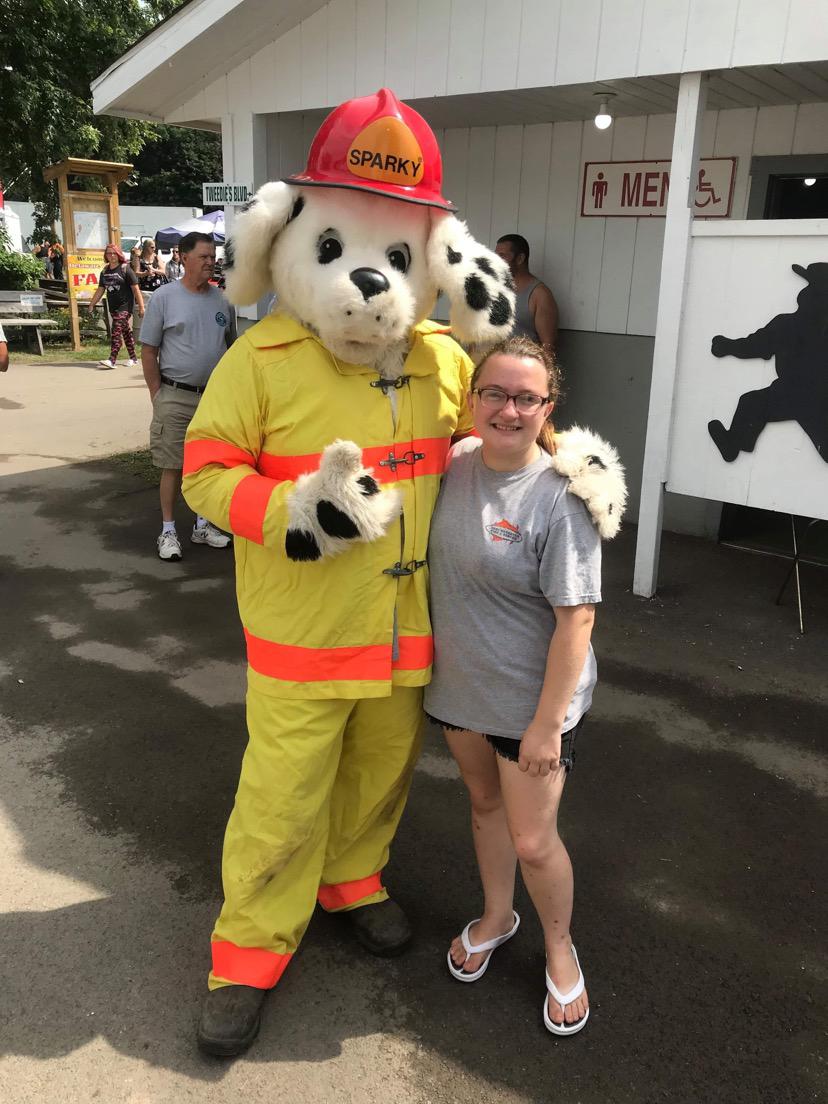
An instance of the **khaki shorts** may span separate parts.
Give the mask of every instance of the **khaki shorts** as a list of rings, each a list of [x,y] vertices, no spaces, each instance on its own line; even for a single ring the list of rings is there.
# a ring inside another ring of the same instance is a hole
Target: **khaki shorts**
[[[155,466],[162,469],[183,469],[184,437],[196,410],[201,396],[195,393],[171,387],[162,383],[153,400],[153,415],[150,428],[150,448],[152,461]]]

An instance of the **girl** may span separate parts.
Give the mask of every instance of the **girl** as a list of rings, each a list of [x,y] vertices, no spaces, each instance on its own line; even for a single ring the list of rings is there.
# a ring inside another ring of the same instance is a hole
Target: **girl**
[[[144,312],[144,302],[137,277],[119,247],[111,243],[104,250],[105,267],[100,273],[99,286],[89,304],[90,313],[105,293],[112,321],[111,332],[111,347],[109,359],[100,361],[101,366],[108,369],[114,368],[122,343],[126,344],[128,355],[127,367],[136,367],[135,342],[130,322],[134,304],[142,317]]]
[[[574,882],[569,856],[557,832],[557,813],[567,774],[573,765],[575,741],[590,703],[597,670],[590,642],[595,603],[600,601],[600,538],[584,502],[567,492],[568,480],[553,470],[554,436],[549,419],[559,392],[559,373],[550,353],[525,338],[512,338],[498,345],[475,370],[468,399],[479,439],[468,438],[454,446],[432,524],[429,552],[435,655],[433,682],[426,689],[425,710],[441,725],[471,798],[473,835],[484,896],[484,912],[451,943],[447,965],[456,979],[469,983],[483,976],[493,951],[516,933],[520,920],[513,908],[516,860],[543,927],[547,967],[543,1014],[546,1027],[556,1035],[573,1034],[585,1026],[590,1011],[583,976],[570,934]]]
[[[151,239],[146,239],[141,246],[137,258],[137,268],[131,259],[131,265],[137,273],[145,305],[148,306],[154,292],[168,281],[158,261],[155,242]],[[140,340],[141,324],[139,317],[133,317],[133,325],[136,337]]]

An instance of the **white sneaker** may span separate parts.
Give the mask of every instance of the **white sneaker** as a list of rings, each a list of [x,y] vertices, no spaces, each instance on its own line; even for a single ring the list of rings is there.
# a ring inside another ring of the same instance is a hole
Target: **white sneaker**
[[[134,359],[129,359],[126,363],[126,367],[133,368],[137,367],[138,361]]]
[[[162,531],[157,540],[157,545],[159,558],[165,561],[180,561],[182,558],[182,550],[180,542],[176,532],[172,530],[170,531]]]
[[[100,366],[106,369],[115,369],[115,364],[111,360],[105,359],[98,362]]]
[[[208,522],[200,526],[194,526],[191,536],[191,542],[195,544],[205,544],[215,548],[226,548],[231,544],[232,540],[231,536],[225,533],[210,523]]]

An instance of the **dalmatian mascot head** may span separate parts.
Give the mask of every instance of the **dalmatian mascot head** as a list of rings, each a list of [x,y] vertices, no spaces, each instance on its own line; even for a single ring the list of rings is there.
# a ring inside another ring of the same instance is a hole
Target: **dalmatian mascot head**
[[[384,88],[378,94],[344,103],[328,116],[314,139],[305,172],[263,186],[234,224],[227,279],[227,295],[237,304],[253,303],[274,289],[280,307],[313,332],[335,356],[347,362],[367,365],[392,378],[401,373],[412,325],[427,319],[441,290],[449,300],[452,334],[465,345],[485,346],[509,335],[514,321],[514,291],[508,268],[495,254],[476,242],[452,212],[455,207],[441,195],[441,159],[434,134],[422,117]]]

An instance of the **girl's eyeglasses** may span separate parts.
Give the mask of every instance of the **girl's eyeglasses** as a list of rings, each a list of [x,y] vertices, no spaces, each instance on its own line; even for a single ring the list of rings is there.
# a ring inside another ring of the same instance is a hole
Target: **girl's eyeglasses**
[[[514,395],[508,393],[497,387],[484,387],[482,388],[473,388],[472,393],[478,395],[482,404],[488,408],[495,409],[501,409],[507,404],[509,400],[513,400],[516,409],[520,414],[533,414],[543,405],[550,401],[550,396],[539,396],[533,393],[525,392]]]

